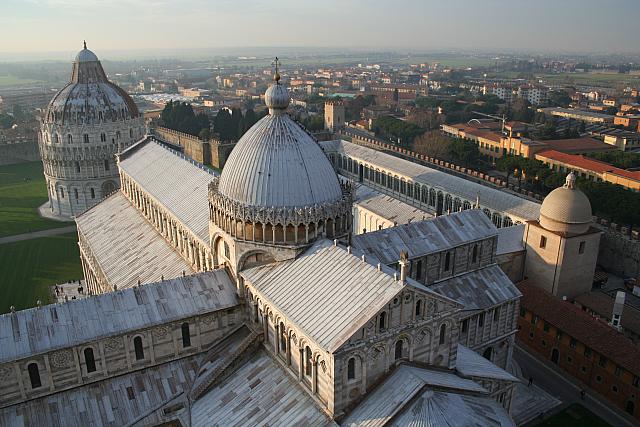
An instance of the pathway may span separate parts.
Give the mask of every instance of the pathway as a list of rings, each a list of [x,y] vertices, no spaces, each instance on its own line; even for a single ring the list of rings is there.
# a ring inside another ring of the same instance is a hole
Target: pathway
[[[615,427],[624,427],[637,425],[626,414],[612,408],[612,404],[578,382],[562,372],[550,362],[541,359],[516,345],[514,353],[514,357],[517,361],[525,378],[532,377],[535,385],[545,390],[555,397],[563,402],[562,409],[571,403],[579,403]],[[583,387],[586,391],[586,396],[584,400],[580,399],[580,391]]]
[[[44,230],[4,237],[0,238],[0,244],[4,244],[28,240],[44,237],[47,237],[74,232],[77,230],[75,225],[64,227]]]

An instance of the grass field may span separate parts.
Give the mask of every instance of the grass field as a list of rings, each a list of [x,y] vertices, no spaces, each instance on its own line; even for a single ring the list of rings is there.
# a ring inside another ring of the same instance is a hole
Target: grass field
[[[18,86],[29,85],[39,83],[38,80],[20,78],[12,75],[0,75],[0,87],[5,87]]]
[[[82,272],[76,233],[67,234],[0,245],[0,313],[7,313],[11,305],[15,306],[17,310],[33,307],[39,298],[43,304],[50,303],[48,286],[53,284],[82,278]]]
[[[47,201],[47,193],[41,162],[31,162],[14,165],[0,166],[0,237],[53,228],[68,226],[69,223],[55,221],[44,219],[38,216],[37,207]]]
[[[537,427],[611,427],[610,425],[583,406],[579,404],[572,404],[562,411],[541,423],[535,425]]]

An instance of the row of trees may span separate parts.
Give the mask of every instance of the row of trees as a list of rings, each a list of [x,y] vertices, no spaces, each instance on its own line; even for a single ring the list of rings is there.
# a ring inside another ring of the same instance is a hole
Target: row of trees
[[[208,116],[201,114],[195,114],[191,105],[187,103],[170,101],[166,105],[161,114],[161,121],[163,125],[168,128],[193,135],[198,136],[203,132],[209,132],[210,122]]]
[[[577,182],[578,187],[586,194],[591,203],[594,214],[620,224],[640,225],[640,193],[629,190],[621,186],[605,182],[597,182],[584,178],[578,177]],[[554,171],[540,161],[516,156],[504,156],[496,161],[496,168],[506,173],[507,177],[513,176],[518,179],[518,185],[540,193],[545,194],[560,186],[565,182],[566,174]]]
[[[588,154],[589,157],[611,164],[619,168],[626,169],[632,168],[636,168],[640,167],[640,154],[616,150],[611,152],[593,153]]]
[[[415,124],[389,116],[383,116],[374,120],[372,126],[372,130],[377,134],[392,140],[397,143],[407,145],[413,142],[414,138],[424,133],[425,130]]]
[[[464,167],[477,169],[481,157],[477,145],[473,142],[455,138],[451,138],[444,135],[437,131],[428,131],[414,139],[413,146],[413,150],[419,153],[432,157],[452,162]]]
[[[242,111],[238,108],[234,108],[230,111],[227,109],[221,109],[217,114],[214,120],[213,127],[214,131],[218,134],[221,140],[237,140],[262,117],[266,114],[266,110],[259,114],[258,114],[252,109],[247,109],[243,115]]]

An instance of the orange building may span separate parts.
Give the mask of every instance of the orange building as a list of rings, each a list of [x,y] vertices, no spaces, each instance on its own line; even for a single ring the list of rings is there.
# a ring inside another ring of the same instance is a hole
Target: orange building
[[[618,331],[604,322],[593,317],[572,303],[553,296],[531,283],[523,282],[516,287],[524,294],[520,302],[519,330],[517,337],[518,344],[548,360],[587,386],[600,394],[620,409],[625,411],[640,421],[640,412],[637,408],[640,403],[640,359],[637,355],[640,348]]]

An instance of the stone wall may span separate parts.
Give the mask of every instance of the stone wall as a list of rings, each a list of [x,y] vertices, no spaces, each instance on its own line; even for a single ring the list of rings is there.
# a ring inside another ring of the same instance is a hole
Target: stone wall
[[[0,144],[0,166],[40,160],[37,141],[33,140],[34,141],[29,141],[13,143],[4,143]]]
[[[198,162],[204,164],[209,164],[221,170],[235,144],[234,142],[221,141],[213,137],[208,141],[203,141],[198,137],[171,129],[159,126],[152,129],[154,135],[168,143],[180,147],[185,155]]]
[[[614,228],[606,228],[602,234],[600,244],[598,256],[598,264],[603,267],[606,271],[617,275],[637,277],[640,275],[640,240],[622,233]]]
[[[3,407],[108,378],[153,366],[205,351],[242,323],[244,319],[242,310],[237,306],[226,309],[202,314],[196,317],[186,318],[140,330],[130,331],[117,335],[100,337],[95,340],[72,347],[57,349],[44,353],[31,355],[27,358],[0,364],[0,407]],[[29,365],[36,365],[41,385],[33,387],[29,375]],[[188,324],[190,341],[185,347],[181,328],[184,323]],[[137,356],[134,343],[138,336],[142,341],[142,352]],[[93,363],[88,364],[87,351],[93,353]]]

